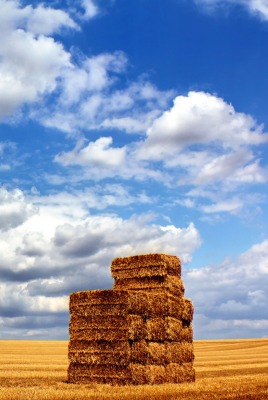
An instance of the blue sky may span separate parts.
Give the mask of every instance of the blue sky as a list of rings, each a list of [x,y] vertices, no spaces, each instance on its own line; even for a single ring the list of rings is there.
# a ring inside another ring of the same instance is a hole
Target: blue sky
[[[194,330],[196,339],[255,337],[266,337],[268,333],[267,305],[268,269],[267,183],[268,179],[267,79],[268,0],[136,0],[30,1],[0,0],[0,187],[0,338],[21,338],[68,339],[68,296],[72,291],[111,288],[110,266],[112,259],[119,256],[156,252],[178,255],[182,261],[186,295],[193,300],[195,307]]]

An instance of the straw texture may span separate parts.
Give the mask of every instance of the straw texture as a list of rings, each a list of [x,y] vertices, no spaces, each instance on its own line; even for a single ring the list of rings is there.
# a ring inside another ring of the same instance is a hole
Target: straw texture
[[[165,276],[167,277],[159,276],[154,276],[152,277],[136,278],[126,279],[128,278],[122,279],[115,279],[114,286],[113,288],[115,291],[120,290],[142,290],[150,292],[154,292],[167,293],[173,294],[176,296],[184,296],[184,286],[182,281],[180,277],[174,276]]]
[[[136,277],[139,278],[145,277],[160,276],[173,275],[181,277],[181,266],[180,259],[176,256],[161,254],[149,254],[147,255],[140,255],[128,257],[121,258],[117,258],[112,261],[111,268],[112,277],[120,279]]]
[[[181,337],[182,326],[182,322],[180,320],[170,317],[160,318],[156,318],[148,319],[146,323],[147,331],[147,340],[154,341],[162,342],[166,340],[171,341],[180,341]]]

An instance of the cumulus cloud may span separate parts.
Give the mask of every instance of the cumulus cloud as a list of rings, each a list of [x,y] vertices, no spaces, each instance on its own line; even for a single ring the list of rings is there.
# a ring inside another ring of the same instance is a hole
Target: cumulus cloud
[[[261,184],[267,182],[267,166],[262,165],[259,154],[254,149],[268,141],[268,134],[263,132],[263,126],[258,124],[250,115],[238,112],[221,98],[213,94],[201,92],[189,92],[187,96],[176,96],[172,107],[155,120],[147,132],[147,137],[136,151],[137,158],[153,162],[161,162],[166,171],[172,171],[177,183],[180,187],[189,186],[199,188],[198,191],[189,191],[184,204],[193,207],[195,198],[200,193],[200,188],[206,189],[201,197],[212,200],[211,189],[217,202],[213,205],[200,206],[203,211],[220,210],[225,211],[243,208],[243,201],[230,201],[230,194],[234,199],[237,190],[246,185]]]
[[[20,225],[38,211],[32,204],[29,204],[22,191],[18,189],[16,189],[9,191],[2,187],[0,190],[0,231],[5,231]]]
[[[0,4],[2,12],[0,19],[0,31],[2,40],[0,46],[0,117],[6,117],[15,111],[24,104],[34,102],[42,95],[53,92],[56,87],[56,80],[62,73],[65,68],[70,68],[70,55],[66,52],[61,44],[57,42],[51,37],[45,36],[56,32],[62,27],[76,28],[74,21],[64,12],[40,5],[36,9],[31,6],[22,7],[20,2],[11,0],[11,1],[1,0]]]
[[[254,245],[244,253],[240,255],[236,261],[227,258],[222,264],[189,271],[185,271],[185,283],[187,290],[187,294],[192,298],[195,305],[196,315],[196,336],[205,339],[221,337],[250,337],[267,336],[267,317],[266,306],[268,299],[267,293],[268,275],[268,240],[262,242]]]
[[[172,108],[164,113],[158,118],[154,122],[147,132],[148,137],[144,144],[142,151],[146,154],[146,158],[159,159],[178,153],[183,149],[188,148],[194,145],[202,145],[211,144],[222,147],[223,150],[234,149],[242,146],[263,144],[267,140],[267,136],[262,134],[262,126],[257,126],[256,122],[248,115],[242,113],[236,112],[233,106],[225,102],[223,99],[209,93],[199,92],[189,92],[187,96],[179,96],[175,98]]]

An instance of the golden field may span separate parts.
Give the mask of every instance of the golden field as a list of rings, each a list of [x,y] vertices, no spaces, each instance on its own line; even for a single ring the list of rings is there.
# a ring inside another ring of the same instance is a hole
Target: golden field
[[[106,385],[74,385],[66,383],[68,361],[67,356],[68,341],[0,341],[0,400],[80,400],[84,399],[103,400],[174,400],[188,399],[205,400],[213,399],[222,400],[226,399],[259,400],[268,400],[268,339],[256,339],[240,340],[231,340],[194,341],[195,353],[196,382],[191,384],[144,386],[113,387]]]

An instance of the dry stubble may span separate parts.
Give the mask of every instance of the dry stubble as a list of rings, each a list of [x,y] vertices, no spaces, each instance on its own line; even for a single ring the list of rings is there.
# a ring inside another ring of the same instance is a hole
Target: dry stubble
[[[74,385],[66,383],[68,362],[67,356],[68,352],[68,341],[0,341],[0,400],[80,400],[84,399],[99,400],[185,400],[210,400],[214,399],[268,400],[268,339],[253,339],[249,340],[194,341],[195,355],[196,383],[186,383],[177,385],[173,384],[117,387],[111,387],[107,385]]]

